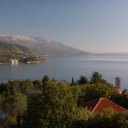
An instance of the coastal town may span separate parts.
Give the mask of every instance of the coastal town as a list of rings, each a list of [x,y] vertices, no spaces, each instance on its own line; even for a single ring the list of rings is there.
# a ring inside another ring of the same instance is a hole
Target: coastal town
[[[42,59],[38,56],[34,57],[24,57],[21,59],[11,59],[11,64],[16,65],[20,63],[31,64],[35,64],[40,63],[44,60]]]

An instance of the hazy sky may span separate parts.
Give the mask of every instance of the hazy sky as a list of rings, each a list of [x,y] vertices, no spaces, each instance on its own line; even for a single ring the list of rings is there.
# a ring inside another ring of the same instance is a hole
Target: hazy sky
[[[0,33],[9,34],[20,34],[32,36],[38,36],[42,35],[47,34],[51,37],[67,45],[82,49],[86,51],[97,52],[128,52],[128,0],[0,0]]]

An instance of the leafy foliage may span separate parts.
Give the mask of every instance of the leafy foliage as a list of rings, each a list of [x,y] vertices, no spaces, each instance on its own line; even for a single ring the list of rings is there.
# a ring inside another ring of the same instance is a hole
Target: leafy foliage
[[[79,80],[77,82],[80,84],[87,84],[88,82],[88,80],[86,76],[80,76]]]
[[[10,81],[6,83],[0,83],[0,105],[2,110],[7,114],[6,125],[7,128],[14,128],[18,127],[29,128],[79,128],[77,127],[86,128],[100,128],[98,127],[111,128],[115,127],[118,128],[122,128],[127,127],[128,123],[128,113],[115,113],[111,110],[106,110],[106,113],[96,114],[91,113],[88,109],[79,107],[82,102],[87,102],[87,101],[103,97],[111,100],[128,109],[128,98],[125,94],[121,94],[114,90],[112,86],[107,81],[103,79],[101,74],[94,72],[92,75],[90,82],[85,76],[81,76],[77,82],[72,81],[71,83],[64,81],[58,81],[51,79],[48,75],[44,76],[42,80],[37,80],[33,81],[27,80],[20,81],[16,80],[14,81]]]
[[[73,114],[75,114],[77,107],[77,103],[74,97],[70,86],[65,84],[65,83],[58,85],[56,85],[53,81],[49,81],[47,85],[48,86],[44,86],[43,91],[43,93],[35,97],[36,98],[36,102],[30,105],[28,110],[26,114],[27,114],[25,121],[27,120],[27,122],[25,123],[27,127],[36,128],[64,128],[71,127],[72,122]],[[38,123],[36,124],[30,117],[30,116],[35,117]],[[36,108],[38,105],[38,109],[35,110],[35,106]]]

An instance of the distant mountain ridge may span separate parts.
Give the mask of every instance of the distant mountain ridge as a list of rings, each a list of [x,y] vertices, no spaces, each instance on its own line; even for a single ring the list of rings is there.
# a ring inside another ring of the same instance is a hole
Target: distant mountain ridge
[[[46,56],[56,57],[57,56],[71,56],[82,55],[86,55],[90,53],[82,51],[81,50],[70,47],[63,44],[52,39],[48,37],[41,37],[43,36],[36,37],[32,37],[21,35],[12,35],[0,34],[0,41],[4,41],[10,43],[16,44],[26,47],[30,48],[35,51],[39,54]]]

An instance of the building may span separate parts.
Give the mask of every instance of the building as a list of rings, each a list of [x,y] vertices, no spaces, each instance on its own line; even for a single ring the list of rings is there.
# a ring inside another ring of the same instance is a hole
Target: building
[[[11,59],[11,64],[18,64],[18,60],[16,59]]]
[[[119,76],[115,78],[115,86],[113,88],[114,90],[120,93],[121,93],[121,80]]]
[[[121,85],[121,80],[119,76],[115,78],[115,87],[118,89],[120,89]]]
[[[102,113],[107,109],[113,109],[113,111],[118,112],[124,112],[128,110],[119,105],[105,98],[100,98],[98,99],[92,100],[88,102],[82,104],[81,106],[85,108],[87,108],[93,112],[91,113]]]

